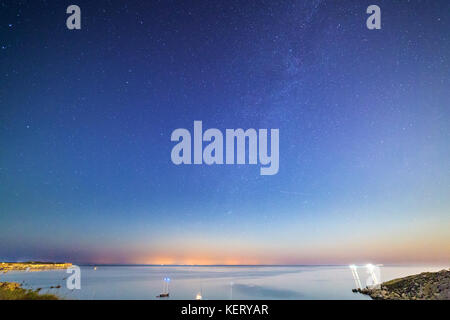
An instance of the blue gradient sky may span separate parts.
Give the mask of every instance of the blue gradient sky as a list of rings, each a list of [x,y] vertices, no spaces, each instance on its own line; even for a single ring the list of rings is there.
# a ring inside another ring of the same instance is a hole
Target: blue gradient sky
[[[210,2],[186,1],[158,3],[138,1],[75,1],[82,9],[82,30],[70,31],[65,28],[65,9],[72,1],[32,1],[21,4],[11,1],[0,1],[0,260],[58,260],[99,263],[278,264],[450,262],[450,61],[450,5],[448,1],[375,1],[382,9],[382,30],[367,30],[365,9],[374,1],[236,1]],[[276,176],[259,176],[259,166],[175,166],[170,160],[172,130],[179,128],[193,129],[193,120],[203,120],[203,128],[280,128],[280,170]]]

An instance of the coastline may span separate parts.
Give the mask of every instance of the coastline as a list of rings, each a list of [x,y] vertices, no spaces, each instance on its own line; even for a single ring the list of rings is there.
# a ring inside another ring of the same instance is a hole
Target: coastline
[[[0,300],[61,300],[57,295],[47,293],[41,294],[39,288],[35,290],[22,288],[20,284],[15,282],[0,282]]]
[[[60,298],[53,294],[46,293],[42,294],[40,293],[41,289],[39,288],[35,290],[22,288],[21,284],[14,282],[0,282],[0,300],[59,300]],[[0,274],[5,274],[12,271],[19,271],[32,272],[56,270],[67,269],[73,265],[70,263],[42,262],[35,262],[31,261],[29,262],[20,262],[10,263],[4,262],[0,263]]]
[[[293,273],[282,268],[263,270],[243,267],[239,270],[218,268],[222,275],[231,279],[245,272],[255,272],[261,280],[279,271],[284,276],[277,281],[262,286],[255,281],[236,283],[233,287],[233,291],[238,299],[256,297],[261,297],[261,291],[265,292],[265,298],[277,300],[281,297],[287,299],[337,299],[412,300],[450,300],[450,269],[446,266],[425,267],[421,266],[404,268],[388,267],[385,273],[384,279],[389,280],[379,285],[378,289],[369,287],[352,290],[350,284],[342,285],[337,281],[330,281],[321,294],[307,294],[316,290],[316,286],[303,287],[302,285],[318,277],[330,280],[349,276],[347,266],[336,268],[323,268],[305,269],[299,268]],[[73,264],[65,263],[21,262],[23,263],[0,263],[0,275],[9,271],[15,271],[0,280],[0,299],[41,299],[35,294],[44,295],[40,288],[45,289],[58,289],[57,296],[69,297],[77,299],[92,299],[95,295],[96,299],[110,298],[114,296],[109,294],[97,297],[95,287],[79,292],[68,292],[63,283],[61,272],[45,272],[41,274],[26,271],[39,271],[60,270]],[[190,269],[170,268],[159,266],[160,270],[151,271],[150,277],[145,268],[131,269],[126,267],[118,268],[94,268],[88,266],[82,271],[89,277],[95,277],[99,271],[103,279],[127,279],[130,275],[134,277],[139,276],[148,280],[145,286],[133,285],[134,294],[128,294],[118,293],[113,299],[135,298],[152,299],[154,292],[159,294],[159,279],[169,276],[177,281],[190,281],[188,287],[194,290],[206,279],[216,279],[208,275],[209,269],[195,271],[190,278],[179,279],[177,275],[187,271],[192,273]],[[194,294],[188,290],[175,290],[174,298],[190,300]],[[205,291],[209,297],[220,297],[218,292],[211,286]],[[120,288],[127,288],[126,282],[114,282],[110,282],[120,293]],[[217,280],[215,287],[229,285],[229,280],[225,281]],[[329,294],[330,290],[336,290],[339,294]],[[58,297],[42,297],[42,299],[54,299]],[[222,295],[228,299],[230,295]],[[53,295],[57,291],[50,291]],[[141,294],[144,288],[146,293]]]
[[[27,272],[40,271],[51,270],[66,269],[72,266],[72,263],[68,263],[46,262],[35,262],[32,261],[28,262],[4,262],[0,263],[0,273],[6,273],[12,271],[29,271]]]
[[[450,300],[450,269],[444,269],[437,272],[422,272],[422,273],[395,279],[382,283],[379,288],[363,288],[353,289],[352,291],[367,295],[376,300]]]

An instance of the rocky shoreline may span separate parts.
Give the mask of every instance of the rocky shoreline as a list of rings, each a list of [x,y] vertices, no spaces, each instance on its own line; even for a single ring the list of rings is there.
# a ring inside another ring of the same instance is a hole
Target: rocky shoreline
[[[35,290],[31,289],[25,289],[21,287],[21,284],[14,282],[0,282],[0,300],[57,300],[60,298],[54,294],[46,293],[41,293],[41,287]],[[32,272],[67,269],[73,265],[69,263],[39,262],[29,261],[31,262],[17,262],[19,263],[3,262],[0,263],[0,275],[6,273],[13,271],[23,271]],[[56,288],[60,288],[60,286],[55,286],[50,289]]]
[[[426,272],[419,274],[393,280],[382,283],[378,289],[374,288],[353,289],[352,291],[368,295],[373,299],[378,300],[450,300],[450,269],[437,272]]]
[[[54,270],[63,269],[67,269],[73,265],[70,263],[63,263],[41,262],[17,262],[19,263],[2,262],[0,265],[0,273],[6,273],[12,271],[27,271],[31,272],[36,271]]]
[[[60,298],[53,294],[46,293],[42,294],[40,293],[41,289],[34,290],[30,289],[23,289],[19,283],[13,282],[0,282],[0,300],[57,300]]]

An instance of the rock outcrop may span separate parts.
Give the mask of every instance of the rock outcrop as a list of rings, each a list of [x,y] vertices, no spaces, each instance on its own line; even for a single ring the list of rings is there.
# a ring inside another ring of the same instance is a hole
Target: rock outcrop
[[[353,292],[357,292],[368,295],[373,299],[380,300],[450,300],[450,269],[448,270],[442,270],[438,272],[425,272],[420,274],[392,280],[382,283],[378,289],[374,288],[353,289]]]
[[[58,296],[48,293],[40,294],[41,289],[40,288],[36,290],[22,288],[19,283],[11,282],[0,282],[0,300],[59,300]]]

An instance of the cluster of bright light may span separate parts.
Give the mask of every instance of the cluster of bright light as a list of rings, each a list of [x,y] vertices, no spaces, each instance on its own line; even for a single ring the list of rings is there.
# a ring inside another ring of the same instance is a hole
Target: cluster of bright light
[[[367,264],[366,267],[369,271],[370,272],[372,272],[374,269],[374,265],[370,264]]]
[[[365,267],[370,271],[374,270],[375,266],[374,265],[369,263],[370,264],[366,264]],[[349,268],[354,269],[358,268],[360,266],[357,266],[353,264],[349,265]],[[383,265],[379,265],[377,266],[381,266]]]

